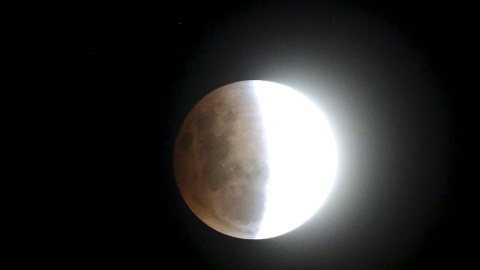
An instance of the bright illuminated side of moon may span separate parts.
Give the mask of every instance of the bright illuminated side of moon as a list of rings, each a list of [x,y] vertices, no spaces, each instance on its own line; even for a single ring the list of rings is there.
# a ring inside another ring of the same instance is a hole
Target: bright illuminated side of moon
[[[328,122],[318,108],[313,103],[300,93],[288,87],[275,83],[263,81],[253,81],[254,89],[260,105],[263,123],[267,140],[268,161],[270,172],[267,188],[267,195],[266,206],[259,231],[255,238],[260,239],[270,238],[287,233],[303,224],[315,214],[325,200],[333,184],[337,165],[337,155],[334,137]]]

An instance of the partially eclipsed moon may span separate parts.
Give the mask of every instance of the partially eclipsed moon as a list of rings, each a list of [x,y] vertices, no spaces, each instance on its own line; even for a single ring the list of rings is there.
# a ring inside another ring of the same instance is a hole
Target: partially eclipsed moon
[[[252,239],[265,239],[285,234],[306,222],[320,207],[330,191],[335,175],[337,158],[334,138],[326,119],[314,104],[295,90],[279,84],[265,81],[241,81],[224,86],[205,96],[189,113],[182,125],[175,144],[174,153],[174,165],[176,180],[183,198],[194,214],[210,227],[224,234],[239,238]]]

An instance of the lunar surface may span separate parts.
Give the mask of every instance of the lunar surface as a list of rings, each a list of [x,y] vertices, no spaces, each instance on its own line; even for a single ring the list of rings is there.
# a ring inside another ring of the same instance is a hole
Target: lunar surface
[[[197,103],[182,124],[174,148],[174,168],[177,183],[182,196],[188,206],[198,218],[213,229],[230,236],[247,239],[264,239],[284,234],[298,227],[315,214],[327,196],[333,182],[336,166],[336,153],[333,135],[326,120],[315,105],[295,90],[279,84],[263,81],[241,81],[224,86],[210,93]]]

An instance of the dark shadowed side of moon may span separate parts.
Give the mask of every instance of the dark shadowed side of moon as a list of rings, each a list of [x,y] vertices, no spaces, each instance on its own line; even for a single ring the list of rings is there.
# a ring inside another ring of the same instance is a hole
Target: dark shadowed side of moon
[[[269,174],[265,134],[262,122],[260,107],[256,98],[252,82],[247,81],[224,86],[212,92],[195,105],[182,124],[175,143],[174,152],[174,167],[176,179],[181,193],[186,203],[196,216],[209,226],[227,235],[242,238],[254,238],[259,231],[266,204],[266,186]]]

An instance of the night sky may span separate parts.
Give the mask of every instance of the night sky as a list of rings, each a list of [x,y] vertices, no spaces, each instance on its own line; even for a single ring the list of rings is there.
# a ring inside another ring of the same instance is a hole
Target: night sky
[[[462,118],[465,87],[460,62],[462,49],[461,14],[468,8],[449,4],[419,4],[414,1],[348,1],[340,3],[333,1],[225,1],[218,3],[199,1],[177,3],[100,5],[96,2],[82,3],[62,15],[69,24],[65,29],[72,38],[71,79],[66,90],[77,112],[68,120],[76,125],[74,141],[78,168],[71,175],[81,195],[77,200],[73,219],[63,238],[68,265],[145,268],[186,269],[419,269],[443,266],[460,266],[466,262],[469,234],[465,228],[467,210],[464,206],[463,190],[465,185],[463,135],[466,120]],[[242,240],[223,235],[206,226],[186,206],[176,185],[173,170],[173,145],[182,121],[193,106],[206,94],[228,83],[251,79],[273,81],[296,89],[316,103],[330,121],[339,149],[339,167],[334,187],[320,210],[304,225],[286,235],[266,240]]]

